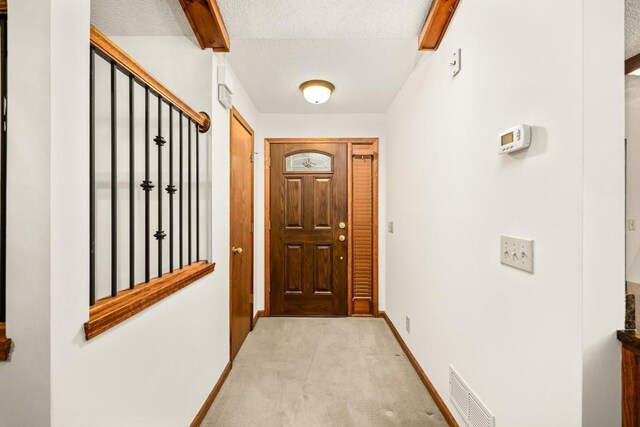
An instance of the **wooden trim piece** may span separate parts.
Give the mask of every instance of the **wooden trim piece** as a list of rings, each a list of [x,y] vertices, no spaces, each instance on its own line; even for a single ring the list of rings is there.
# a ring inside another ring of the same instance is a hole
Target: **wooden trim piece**
[[[264,210],[265,214],[264,219],[264,230],[265,234],[264,238],[265,246],[264,250],[265,256],[264,283],[265,281],[264,298],[264,314],[266,318],[271,315],[270,303],[270,284],[271,274],[270,251],[270,189],[271,149],[270,151],[271,143],[269,139],[265,139],[265,152],[264,167],[265,171],[264,182]]]
[[[640,368],[639,357],[636,349],[623,344],[622,349],[621,367],[622,381],[622,400],[621,404],[622,416],[622,427],[634,427],[640,425]]]
[[[252,322],[252,326],[251,330],[253,330],[255,327],[260,317],[265,317],[265,312],[264,310],[260,310],[256,312]]]
[[[230,361],[225,367],[220,376],[218,380],[210,393],[199,411],[190,425],[190,427],[199,427],[203,421],[215,399],[219,393],[230,372],[232,368],[232,362]]]
[[[134,288],[121,291],[117,296],[105,298],[98,301],[90,309],[89,321],[84,324],[85,334],[86,339],[89,340],[113,327],[182,289],[214,271],[216,265],[205,261],[201,261],[173,272],[139,285]]]
[[[379,138],[372,137],[360,138],[338,138],[325,137],[321,138],[264,138],[265,163],[264,190],[265,197],[264,201],[265,261],[265,268],[264,317],[269,317],[271,313],[270,308],[271,268],[270,249],[270,174],[271,144],[316,144],[329,143],[348,144],[348,206],[348,226],[347,230],[349,250],[351,254],[353,243],[352,226],[353,222],[352,213],[352,202],[353,180],[352,165],[354,151],[361,155],[366,153],[373,156],[373,171],[374,187],[373,208],[374,216],[373,221],[374,255],[373,259],[374,265],[373,290],[373,313],[363,316],[378,316],[378,300],[379,274],[378,270],[379,242],[378,198],[379,162]],[[352,263],[351,256],[348,256],[348,316],[361,316],[353,313],[352,291],[353,286]]]
[[[201,48],[203,49],[210,48],[215,52],[230,52],[230,39],[221,13],[216,0],[179,0],[188,21]]]
[[[625,61],[625,74],[629,74],[639,69],[640,69],[640,54],[639,54],[630,58]]]
[[[238,121],[242,127],[244,127],[251,136],[251,148],[252,158],[250,198],[251,202],[250,209],[252,231],[251,232],[252,243],[251,248],[251,303],[250,312],[253,313],[254,309],[254,296],[255,292],[254,273],[255,248],[254,227],[254,206],[255,202],[254,181],[255,180],[253,163],[255,148],[255,133],[253,129],[236,108],[232,106],[229,117],[229,140],[230,146],[229,151],[232,152],[231,145],[233,143],[232,132],[234,119]],[[230,359],[233,360],[232,334],[234,323],[232,293],[232,278],[231,257],[229,263],[229,329]],[[229,162],[230,170],[229,188],[230,190],[229,201],[231,207],[233,197],[233,175],[232,160],[230,156]],[[229,227],[229,237],[232,238],[231,234],[234,218],[230,218]],[[250,325],[250,331],[252,331],[257,320],[252,317]],[[233,257],[233,253],[229,256]],[[231,246],[229,250],[231,253]]]
[[[435,402],[449,426],[455,427],[459,427],[459,425],[439,394],[418,362],[411,352],[398,331],[390,319],[384,311],[380,311],[378,316],[384,318],[384,319],[413,367]]]
[[[458,5],[460,0],[434,0],[429,11],[423,28],[419,38],[419,50],[437,50],[444,36]]]
[[[347,303],[348,309],[347,316],[354,316],[353,285],[353,270],[354,266],[353,257],[353,247],[354,243],[353,230],[353,180],[354,176],[353,167],[353,154],[354,148],[353,144],[348,144],[347,184],[347,237],[348,241],[347,252]]]
[[[144,84],[170,102],[177,108],[199,125],[199,129],[201,133],[207,132],[211,125],[211,121],[207,113],[202,112],[198,113],[186,104],[155,78],[143,67],[116,44],[91,24],[90,37],[91,45],[95,48],[114,61],[127,72],[132,74]]]
[[[12,344],[12,340],[6,336],[6,323],[0,323],[0,361],[5,361],[9,360]]]
[[[324,143],[365,144],[375,144],[378,142],[378,138],[265,138],[265,144],[302,144],[309,143],[311,144]]]

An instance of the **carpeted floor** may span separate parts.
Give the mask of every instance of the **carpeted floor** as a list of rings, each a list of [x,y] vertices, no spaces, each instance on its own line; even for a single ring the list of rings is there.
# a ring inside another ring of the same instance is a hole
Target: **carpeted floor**
[[[363,318],[262,318],[247,339],[233,364],[233,369],[203,422],[202,426],[237,427],[265,426],[269,427],[292,426],[298,427],[331,426],[446,426],[447,424],[383,319]]]

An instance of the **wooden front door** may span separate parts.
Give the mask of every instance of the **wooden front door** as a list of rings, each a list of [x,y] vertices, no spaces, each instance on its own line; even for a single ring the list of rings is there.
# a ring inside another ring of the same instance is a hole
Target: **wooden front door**
[[[347,315],[347,261],[348,253],[347,228],[347,144],[320,143],[316,144],[291,144],[275,144],[271,150],[270,199],[271,315],[293,315],[340,316]]]
[[[252,327],[253,311],[253,130],[234,108],[231,113],[230,134],[230,246],[230,336],[231,360],[235,357]]]

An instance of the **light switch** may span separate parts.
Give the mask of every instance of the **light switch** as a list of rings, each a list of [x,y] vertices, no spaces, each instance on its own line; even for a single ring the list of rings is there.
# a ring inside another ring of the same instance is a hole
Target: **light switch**
[[[392,222],[388,222],[388,233],[394,233],[394,223]]]
[[[533,258],[534,254],[533,249],[533,240],[529,240],[505,236],[501,236],[500,247],[500,257],[501,263],[509,266],[533,273]]]
[[[628,231],[635,231],[636,229],[636,220],[634,219],[629,219],[628,222]]]

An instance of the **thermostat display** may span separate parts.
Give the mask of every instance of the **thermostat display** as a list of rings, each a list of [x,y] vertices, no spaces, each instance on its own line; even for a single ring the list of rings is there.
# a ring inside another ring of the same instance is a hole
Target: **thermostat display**
[[[527,125],[523,124],[504,131],[500,135],[500,147],[498,153],[503,154],[518,151],[529,147],[531,140],[531,128]]]

